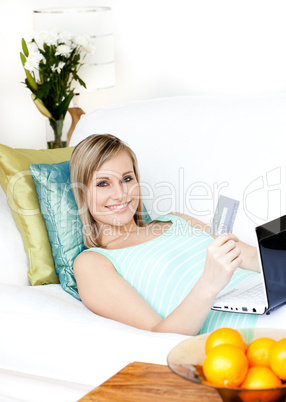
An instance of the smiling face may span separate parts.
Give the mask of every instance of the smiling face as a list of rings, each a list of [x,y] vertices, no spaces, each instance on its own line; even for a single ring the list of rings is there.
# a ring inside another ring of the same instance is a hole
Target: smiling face
[[[94,172],[90,183],[88,187],[88,191],[87,198],[89,210],[95,221],[100,225],[122,226],[134,222],[134,215],[137,209],[139,201],[139,186],[134,171],[132,160],[127,152],[123,151],[104,162],[100,168]]]

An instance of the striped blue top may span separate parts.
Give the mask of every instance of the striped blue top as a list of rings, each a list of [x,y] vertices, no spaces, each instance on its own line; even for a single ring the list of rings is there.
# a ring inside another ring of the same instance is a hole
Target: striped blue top
[[[158,237],[138,245],[119,249],[111,250],[99,248],[90,248],[89,251],[94,251],[106,256],[111,262],[117,271],[163,318],[169,315],[184,299],[196,283],[204,268],[207,247],[214,239],[205,232],[196,228],[192,228],[184,219],[174,215],[169,214],[157,218],[158,221],[172,222],[170,229]],[[211,310],[204,323],[200,333],[210,332],[217,328],[224,326],[236,328],[247,328],[254,327],[258,317],[256,315],[215,311]],[[247,277],[251,277],[257,273],[238,268],[227,287],[234,285]]]

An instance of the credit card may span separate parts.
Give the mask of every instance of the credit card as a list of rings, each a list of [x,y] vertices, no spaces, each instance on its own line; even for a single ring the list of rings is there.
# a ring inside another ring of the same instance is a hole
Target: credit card
[[[239,201],[222,195],[220,195],[213,219],[211,224],[210,233],[216,235],[220,235],[224,233],[232,233],[233,228],[239,205]]]

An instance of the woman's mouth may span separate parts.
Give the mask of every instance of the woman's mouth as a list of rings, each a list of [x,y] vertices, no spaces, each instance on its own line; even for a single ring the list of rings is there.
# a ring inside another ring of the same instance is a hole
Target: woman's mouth
[[[108,205],[105,207],[107,208],[113,212],[122,212],[126,210],[131,202],[131,201],[128,202],[120,204]]]

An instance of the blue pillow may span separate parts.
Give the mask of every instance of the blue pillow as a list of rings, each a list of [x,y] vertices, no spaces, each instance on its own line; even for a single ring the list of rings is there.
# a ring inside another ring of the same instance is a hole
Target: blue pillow
[[[46,225],[51,246],[56,272],[59,277],[62,288],[79,300],[80,299],[73,270],[73,264],[75,259],[85,248],[82,231],[82,225],[77,206],[71,187],[70,178],[69,161],[65,162],[52,164],[34,164],[29,166],[37,191],[40,206]],[[143,219],[145,223],[152,221],[144,205],[144,214]]]
[[[73,264],[76,257],[79,254],[85,249],[82,232],[82,225],[73,193],[70,184],[69,161],[56,164],[38,164],[30,165],[29,168],[36,186],[40,207],[45,221],[51,246],[56,272],[59,277],[62,288],[76,298],[80,300],[73,270]]]

